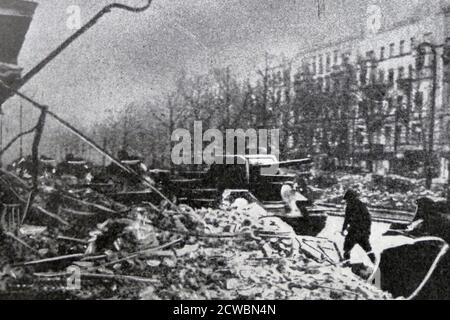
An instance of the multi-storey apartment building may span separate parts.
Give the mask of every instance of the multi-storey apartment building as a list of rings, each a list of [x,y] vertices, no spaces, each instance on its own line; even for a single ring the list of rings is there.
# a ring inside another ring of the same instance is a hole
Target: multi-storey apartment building
[[[348,160],[363,166],[370,166],[378,172],[393,172],[394,166],[412,171],[422,169],[421,163],[427,159],[432,144],[432,151],[435,156],[434,165],[440,177],[447,180],[450,154],[450,126],[449,61],[445,56],[450,37],[450,5],[445,1],[437,1],[428,16],[415,15],[387,24],[381,1],[379,5],[369,5],[363,20],[364,30],[349,38],[334,43],[323,43],[303,51],[299,56],[298,65],[299,69],[306,64],[317,82],[322,83],[323,90],[328,90],[333,87],[333,75],[346,61],[355,66],[357,87],[354,91],[356,103],[352,106],[353,116],[349,118],[349,138],[351,155]],[[368,99],[358,90],[375,84],[386,89],[383,101],[377,101],[377,105],[382,113],[382,125],[368,137],[367,122],[361,114],[362,103]],[[430,130],[434,126],[431,144]]]

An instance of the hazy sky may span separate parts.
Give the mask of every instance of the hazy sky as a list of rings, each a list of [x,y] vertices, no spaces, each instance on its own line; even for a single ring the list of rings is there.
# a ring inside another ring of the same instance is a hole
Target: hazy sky
[[[294,56],[298,51],[317,41],[329,40],[360,33],[367,6],[372,3],[381,4],[387,21],[402,19],[406,15],[427,13],[422,4],[432,2],[428,0],[324,0],[326,11],[320,20],[317,14],[317,0],[154,0],[151,9],[141,14],[118,11],[108,14],[97,25],[65,51],[22,89],[27,93],[35,96],[38,100],[51,106],[53,110],[75,123],[95,120],[102,116],[105,109],[111,106],[121,106],[132,101],[140,101],[167,93],[182,70],[193,72],[204,72],[211,66],[230,66],[244,76],[255,69],[266,51]],[[18,62],[26,71],[36,64],[60,43],[74,32],[67,27],[68,7],[74,5],[81,7],[81,16],[84,23],[101,8],[114,0],[36,0],[39,4]],[[140,5],[146,0],[119,0],[123,3]],[[10,100],[6,109],[14,109],[18,102],[16,98]]]

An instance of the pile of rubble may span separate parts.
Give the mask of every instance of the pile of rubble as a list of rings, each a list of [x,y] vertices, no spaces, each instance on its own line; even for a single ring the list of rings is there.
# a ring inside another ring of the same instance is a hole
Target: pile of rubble
[[[426,189],[422,180],[411,179],[393,175],[384,176],[380,176],[369,174],[364,175],[360,174],[353,174],[337,173],[333,178],[338,182],[331,186],[322,187],[318,182],[313,189],[317,199],[327,203],[341,204],[343,202],[342,197],[346,190],[350,189],[354,189],[361,195],[361,199],[372,207],[395,210],[414,211],[416,207],[415,201],[419,198],[426,197],[439,201],[445,199],[445,190],[437,188],[431,191]],[[316,181],[320,182],[320,178]]]
[[[128,207],[118,204],[88,189],[66,190],[60,186],[43,184],[32,211],[26,221],[35,225],[43,225],[42,221],[48,219],[52,221],[43,227],[23,225],[17,234],[3,229],[0,254],[0,292],[3,298],[102,299],[292,299],[390,299],[389,295],[380,291],[332,261],[320,261],[309,256],[292,228],[277,218],[270,217],[265,210],[256,204],[250,204],[241,199],[218,210],[209,209],[195,210],[185,206],[174,207],[163,203],[159,207],[149,203]],[[23,197],[20,182],[2,176],[18,196]]]

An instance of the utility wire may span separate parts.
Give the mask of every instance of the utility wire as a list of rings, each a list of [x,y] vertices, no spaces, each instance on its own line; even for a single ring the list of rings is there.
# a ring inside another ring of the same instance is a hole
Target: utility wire
[[[117,3],[113,3],[107,6],[102,9],[90,20],[83,26],[61,44],[53,51],[26,74],[22,78],[18,85],[13,88],[17,89],[17,90],[21,88],[45,67],[49,63],[71,44],[82,35],[94,26],[105,14],[110,13],[113,9],[117,9],[137,13],[147,10],[150,6],[153,0],[147,0],[147,4],[141,7],[133,7],[126,5]]]

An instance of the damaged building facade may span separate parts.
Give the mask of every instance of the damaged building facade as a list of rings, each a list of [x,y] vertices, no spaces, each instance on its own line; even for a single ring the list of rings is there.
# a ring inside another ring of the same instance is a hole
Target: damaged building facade
[[[345,62],[355,66],[355,88],[344,88],[351,91],[354,97],[348,119],[348,143],[345,162],[383,174],[404,170],[411,172],[423,170],[423,164],[431,151],[433,155],[432,165],[435,171],[434,175],[447,182],[449,176],[450,142],[450,122],[449,65],[446,57],[450,34],[450,3],[444,1],[429,3],[426,9],[416,6],[416,10],[429,10],[428,15],[419,15],[412,12],[401,19],[393,16],[382,0],[378,5],[369,5],[363,15],[360,16],[362,29],[357,35],[338,42],[320,44],[300,52],[297,69],[301,70],[306,65],[310,74],[323,91],[333,90],[333,80],[338,73],[342,72]],[[363,91],[370,86],[383,90],[382,99],[369,98]],[[367,117],[374,121],[379,120],[380,124],[369,133]],[[341,145],[336,141],[333,156],[339,157]],[[367,106],[379,112],[364,113]],[[315,133],[318,141],[322,133],[319,127]],[[434,126],[432,138],[429,130]]]

